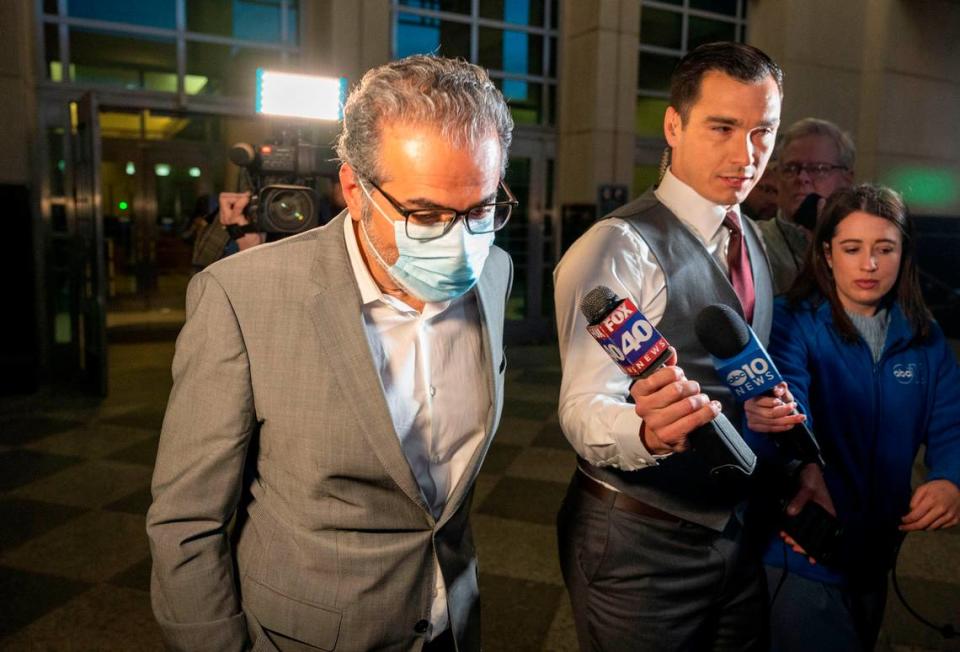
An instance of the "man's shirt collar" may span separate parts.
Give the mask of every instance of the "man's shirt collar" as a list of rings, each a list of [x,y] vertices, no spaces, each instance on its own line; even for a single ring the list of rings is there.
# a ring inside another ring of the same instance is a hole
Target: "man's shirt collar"
[[[655,192],[657,199],[698,234],[702,241],[707,242],[711,241],[721,227],[726,213],[732,210],[740,217],[740,209],[739,204],[727,206],[716,204],[700,195],[691,187],[679,179],[668,169]]]

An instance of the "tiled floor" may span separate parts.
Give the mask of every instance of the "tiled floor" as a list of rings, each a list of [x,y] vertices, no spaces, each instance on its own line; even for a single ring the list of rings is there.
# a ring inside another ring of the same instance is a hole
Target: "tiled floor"
[[[111,349],[111,393],[103,402],[62,395],[0,400],[0,590],[0,651],[42,650],[69,651],[163,649],[149,608],[149,553],[144,530],[144,514],[149,503],[149,483],[163,409],[170,386],[169,369],[173,342],[115,344]],[[474,504],[474,522],[480,557],[485,649],[495,651],[575,650],[573,627],[557,561],[554,517],[573,467],[573,457],[555,421],[560,367],[553,347],[511,347],[504,420],[479,479]],[[901,559],[901,584],[914,606],[937,622],[960,621],[960,532],[911,535]],[[880,648],[899,650],[960,650],[957,640],[947,644],[915,622],[891,596]]]

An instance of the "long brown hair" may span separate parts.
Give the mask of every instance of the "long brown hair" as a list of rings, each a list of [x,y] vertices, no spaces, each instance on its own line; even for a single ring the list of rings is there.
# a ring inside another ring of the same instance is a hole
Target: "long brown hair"
[[[901,235],[902,251],[897,279],[881,304],[887,307],[897,301],[914,332],[914,337],[921,340],[929,336],[931,314],[923,299],[919,283],[919,273],[915,260],[914,227],[902,198],[896,191],[882,185],[862,184],[853,187],[836,191],[827,201],[807,251],[804,268],[787,294],[790,305],[796,309],[803,300],[808,300],[816,308],[824,299],[830,302],[834,325],[843,338],[853,342],[860,336],[839,299],[832,271],[826,260],[826,252],[841,221],[854,212],[860,211],[885,219],[896,226]]]

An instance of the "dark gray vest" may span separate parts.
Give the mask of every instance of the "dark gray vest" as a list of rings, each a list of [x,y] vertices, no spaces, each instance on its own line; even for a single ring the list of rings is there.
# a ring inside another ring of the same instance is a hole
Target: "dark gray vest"
[[[722,267],[707,251],[703,245],[655,196],[651,190],[606,217],[618,217],[631,225],[647,244],[665,275],[667,300],[665,312],[657,328],[678,352],[679,363],[688,378],[698,381],[704,392],[721,403],[730,422],[739,428],[743,417],[742,409],[716,375],[709,355],[696,338],[693,321],[702,308],[715,303],[726,304],[743,316],[742,306]],[[719,531],[724,528],[736,505],[745,497],[746,483],[740,486],[722,486],[708,476],[706,466],[696,453],[682,453],[665,458],[658,466],[634,471],[624,471],[611,467],[596,467],[580,458],[579,463],[590,475],[626,493],[684,519]],[[756,298],[752,327],[765,346],[771,329],[773,299],[772,280],[768,262],[754,224],[744,218],[744,233],[754,279]]]

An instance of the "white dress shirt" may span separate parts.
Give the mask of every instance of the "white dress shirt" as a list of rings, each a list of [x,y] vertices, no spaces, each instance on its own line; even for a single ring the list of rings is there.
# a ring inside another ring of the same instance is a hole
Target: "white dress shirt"
[[[587,322],[579,307],[582,296],[599,285],[607,286],[621,298],[630,297],[649,321],[656,327],[664,315],[667,299],[665,274],[646,243],[628,223],[617,217],[596,222],[567,252],[554,270],[556,312],[563,374],[560,393],[559,420],[566,437],[580,456],[596,466],[612,466],[624,470],[634,470],[655,464],[662,456],[654,456],[645,448],[639,435],[642,420],[626,400],[631,382],[586,330]],[[704,246],[725,271],[729,231],[723,227],[723,219],[728,210],[739,212],[739,206],[717,205],[702,197],[668,170],[655,192],[656,196]]]
[[[486,366],[481,337],[480,316],[475,290],[451,301],[426,303],[420,313],[400,300],[381,292],[363,261],[353,227],[353,220],[348,216],[344,224],[345,239],[352,268],[360,290],[365,331],[401,447],[433,516],[438,518],[484,436],[486,423],[492,404],[486,376]],[[431,631],[428,638],[438,635],[448,627],[447,601],[444,580],[436,559],[436,586],[431,609]]]

